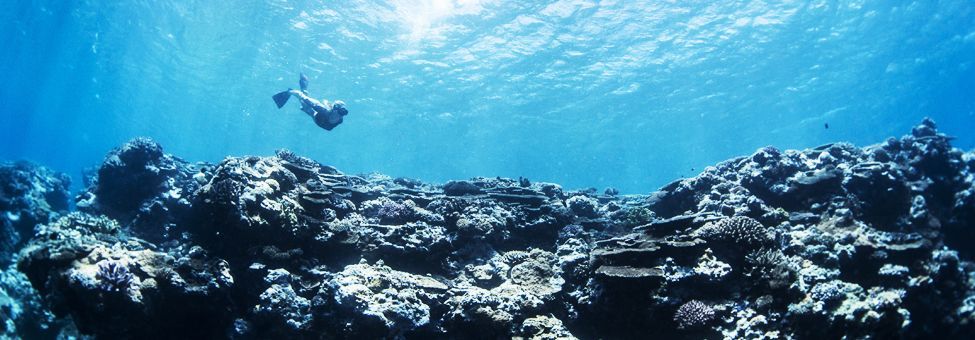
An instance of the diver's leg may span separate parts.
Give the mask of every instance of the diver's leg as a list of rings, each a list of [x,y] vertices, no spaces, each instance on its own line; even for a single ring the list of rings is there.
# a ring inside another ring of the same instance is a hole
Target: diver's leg
[[[302,107],[302,111],[309,115],[310,117],[314,118],[316,113],[314,109],[311,107],[303,105]]]
[[[321,105],[314,99],[306,95],[303,91],[291,90],[291,94],[299,99],[301,106],[301,110],[307,114],[314,119],[317,110],[315,109]]]

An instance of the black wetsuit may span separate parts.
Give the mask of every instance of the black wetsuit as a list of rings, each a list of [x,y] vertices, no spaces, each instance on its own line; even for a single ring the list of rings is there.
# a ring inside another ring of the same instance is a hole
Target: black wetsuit
[[[320,127],[326,130],[331,130],[343,122],[344,112],[339,111],[345,111],[345,109],[340,107],[341,108],[334,108],[330,110],[322,111],[317,111],[313,117],[316,124]]]
[[[335,104],[333,105],[324,104],[308,96],[303,91],[291,90],[289,94],[298,97],[301,102],[302,110],[312,117],[317,126],[329,131],[339,125],[343,122],[343,117],[349,113],[342,105]]]

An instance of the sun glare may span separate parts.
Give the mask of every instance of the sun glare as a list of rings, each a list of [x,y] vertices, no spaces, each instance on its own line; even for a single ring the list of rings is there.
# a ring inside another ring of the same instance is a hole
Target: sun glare
[[[406,31],[402,39],[412,42],[441,38],[447,25],[445,23],[450,17],[461,15],[475,15],[480,13],[483,8],[484,0],[398,0],[393,3]]]

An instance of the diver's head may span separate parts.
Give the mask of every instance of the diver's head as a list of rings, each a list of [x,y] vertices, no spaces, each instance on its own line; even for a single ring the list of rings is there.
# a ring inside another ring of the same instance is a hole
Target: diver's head
[[[347,109],[345,108],[345,104],[342,100],[337,100],[333,103],[332,110],[339,114],[343,116],[347,115],[348,113]]]

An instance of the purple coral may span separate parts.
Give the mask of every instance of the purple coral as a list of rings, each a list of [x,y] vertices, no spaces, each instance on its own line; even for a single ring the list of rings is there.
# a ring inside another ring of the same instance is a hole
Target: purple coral
[[[133,285],[134,277],[124,261],[105,260],[98,263],[97,266],[96,278],[98,281],[98,288],[107,292],[122,292],[126,291]]]
[[[413,213],[409,206],[389,200],[384,200],[378,208],[377,215],[381,221],[389,223],[403,222],[409,218]]]
[[[705,325],[715,318],[715,312],[712,307],[698,300],[692,300],[680,306],[675,313],[674,320],[678,325],[678,329],[684,329],[700,327]]]

